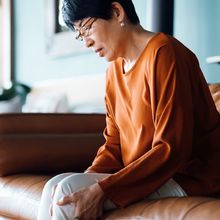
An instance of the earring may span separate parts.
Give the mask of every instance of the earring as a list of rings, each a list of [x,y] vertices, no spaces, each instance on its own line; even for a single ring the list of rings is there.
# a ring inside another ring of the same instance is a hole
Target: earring
[[[125,25],[125,24],[122,20],[120,23],[121,28],[122,27],[126,26]]]

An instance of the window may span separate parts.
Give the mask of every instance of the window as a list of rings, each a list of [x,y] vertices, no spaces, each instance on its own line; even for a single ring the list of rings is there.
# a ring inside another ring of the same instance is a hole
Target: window
[[[12,48],[12,25],[13,21],[12,16],[12,8],[13,0],[1,0],[0,4],[1,10],[0,14],[1,18],[1,26],[2,24],[1,31],[2,31],[1,36],[1,48],[0,46],[1,52],[1,64],[0,69],[1,67],[0,74],[0,86],[4,88],[7,88],[11,86],[11,81],[13,77],[13,70],[12,59],[13,55]]]
[[[46,28],[45,26],[46,32],[46,48],[47,54],[53,57],[57,57],[71,55],[88,52],[90,50],[85,47],[84,47],[82,43],[75,40],[72,31],[69,30],[63,26],[58,23],[60,23],[59,18],[59,9],[61,6],[62,0],[57,1],[55,0],[45,0],[45,20]]]

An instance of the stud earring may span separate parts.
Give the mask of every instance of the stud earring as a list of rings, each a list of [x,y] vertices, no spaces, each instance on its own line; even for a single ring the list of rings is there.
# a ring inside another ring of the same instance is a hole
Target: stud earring
[[[121,28],[122,27],[126,26],[125,25],[125,24],[122,20],[120,23]]]

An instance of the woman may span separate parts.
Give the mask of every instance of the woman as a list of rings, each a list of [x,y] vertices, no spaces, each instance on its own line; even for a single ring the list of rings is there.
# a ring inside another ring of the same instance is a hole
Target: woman
[[[96,219],[102,215],[102,211],[126,206],[145,198],[154,198],[194,195],[213,195],[220,190],[220,174],[218,170],[220,151],[220,118],[213,101],[195,55],[177,40],[162,33],[152,33],[142,28],[131,0],[92,0],[64,0],[62,9],[65,23],[77,34],[76,38],[84,41],[85,45],[92,48],[97,54],[111,62],[106,74],[106,94],[105,98],[107,111],[106,118],[106,128],[104,132],[106,142],[99,150],[93,164],[82,174],[62,174],[55,177],[47,183],[44,189],[38,219],[43,220],[51,218],[48,213],[49,205],[51,211],[52,219],[74,219],[89,220]]]

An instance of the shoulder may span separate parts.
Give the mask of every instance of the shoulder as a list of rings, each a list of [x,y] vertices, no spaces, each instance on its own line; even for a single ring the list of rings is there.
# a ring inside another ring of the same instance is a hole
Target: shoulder
[[[149,55],[151,55],[151,58],[155,57],[161,51],[162,51],[168,54],[166,55],[174,56],[178,54],[179,56],[182,55],[189,55],[191,56],[193,54],[191,50],[184,45],[184,44],[174,37],[167,35],[163,33],[157,33],[149,42],[149,43],[146,49],[146,53]]]
[[[145,57],[147,62],[147,66],[149,67],[151,66],[155,66],[159,61],[161,64],[165,64],[168,65],[175,62],[190,62],[195,59],[192,57],[196,57],[195,56],[191,50],[187,48],[187,47],[174,37],[167,35],[163,33],[158,33],[150,40],[146,48],[145,53]]]
[[[191,57],[191,51],[175,38],[171,36],[167,35],[163,33],[158,33],[150,40],[145,51],[146,57],[145,55],[146,61],[146,76],[148,81],[152,81],[155,77],[156,76],[163,74],[165,76],[169,73],[170,69],[174,68],[175,67],[181,63],[184,63],[187,59]]]
[[[146,54],[151,57],[156,55],[157,54],[159,50],[164,49],[170,49],[166,51],[168,51],[172,50],[172,49],[176,43],[178,44],[177,40],[174,38],[170,36],[163,33],[157,33],[156,35],[152,37],[152,38],[149,42],[146,49]]]

